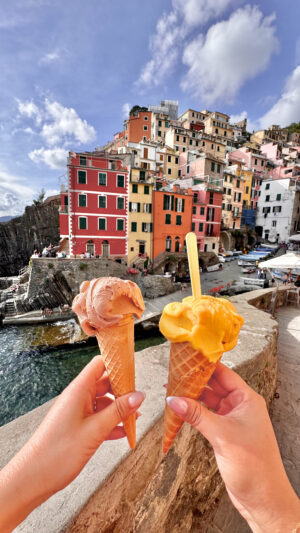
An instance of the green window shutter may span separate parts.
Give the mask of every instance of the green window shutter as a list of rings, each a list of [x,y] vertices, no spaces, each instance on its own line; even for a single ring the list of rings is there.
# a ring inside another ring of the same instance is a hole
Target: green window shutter
[[[277,202],[279,200],[281,200],[281,194],[277,194],[276,198]]]
[[[203,231],[203,223],[199,223],[199,231]]]
[[[84,230],[87,229],[87,219],[85,218],[79,218],[79,229],[80,229]]]
[[[99,218],[98,221],[98,229],[101,230],[105,230],[106,228],[106,219],[102,218]]]
[[[132,202],[129,202],[129,212],[133,211],[132,210]]]
[[[150,186],[146,185],[144,187],[144,194],[149,194],[149,187]]]
[[[184,212],[185,204],[185,199],[182,199],[182,212]]]
[[[77,204],[81,207],[85,207],[87,206],[86,195],[83,195],[79,194],[79,204]]]
[[[106,184],[106,174],[104,173],[99,173],[98,176],[98,182],[99,186],[106,186],[107,182]]]
[[[140,203],[137,203],[137,211],[140,212]]]
[[[65,196],[64,199],[64,206],[68,206],[68,196]]]
[[[124,176],[122,175],[118,175],[117,178],[117,185],[118,187],[122,187],[123,189],[124,185]]]
[[[117,222],[117,230],[119,231],[123,231],[124,229],[124,220],[120,219],[118,219]]]
[[[132,192],[134,193],[138,193],[138,185],[136,184],[132,184]]]
[[[173,212],[174,208],[174,196],[171,196],[171,209]]]
[[[99,208],[106,208],[106,197],[104,196],[99,196],[98,199],[98,204]]]
[[[177,213],[178,204],[178,200],[179,199],[175,198],[175,210]]]
[[[78,173],[78,183],[81,184],[86,184],[86,171],[79,170]]]
[[[192,223],[192,231],[195,231],[195,223]]]
[[[125,205],[124,198],[117,198],[117,208],[120,209],[124,209],[124,203]]]
[[[165,224],[171,224],[171,214],[166,214],[165,219]]]
[[[176,218],[176,225],[181,225],[182,223],[182,219],[181,215],[177,215]]]
[[[170,198],[166,195],[164,195],[163,204],[163,208],[164,210],[168,210],[168,198]]]
[[[149,204],[149,213],[152,213],[152,204]]]
[[[136,222],[132,222],[131,225],[131,230],[132,232],[136,232],[137,230],[137,224]]]
[[[215,162],[211,162],[211,171],[215,171]]]
[[[153,232],[153,224],[151,221],[150,226],[150,232]]]

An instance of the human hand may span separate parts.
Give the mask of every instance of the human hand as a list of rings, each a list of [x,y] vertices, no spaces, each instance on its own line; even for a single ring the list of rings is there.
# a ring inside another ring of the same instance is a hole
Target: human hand
[[[0,474],[0,531],[11,531],[7,524],[15,526],[27,516],[34,508],[56,492],[62,489],[76,477],[104,440],[117,439],[125,436],[124,429],[118,424],[136,411],[146,396],[140,392],[129,393],[115,400],[104,395],[110,391],[109,379],[105,374],[105,368],[101,356],[96,356],[60,395],[34,434],[21,450],[3,470]]]
[[[166,402],[182,419],[190,423],[207,438],[213,447],[219,469],[233,504],[247,521],[255,533],[290,533],[300,521],[300,508],[299,501],[289,482],[282,463],[277,443],[264,399],[247,385],[236,373],[219,363],[210,381],[200,397],[203,406],[197,401],[186,398],[169,397]]]

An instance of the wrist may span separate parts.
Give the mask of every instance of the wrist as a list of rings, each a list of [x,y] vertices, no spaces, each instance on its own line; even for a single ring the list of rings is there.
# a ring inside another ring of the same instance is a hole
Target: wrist
[[[248,523],[254,533],[300,533],[300,502],[293,490],[291,496],[291,497],[288,501],[285,499],[286,504],[279,508],[276,505],[266,510],[265,518],[263,518],[262,512],[258,520],[249,520]]]

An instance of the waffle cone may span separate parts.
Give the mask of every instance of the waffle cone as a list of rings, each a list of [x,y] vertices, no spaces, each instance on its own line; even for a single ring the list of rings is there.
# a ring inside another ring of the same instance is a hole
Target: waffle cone
[[[182,396],[197,400],[214,371],[218,362],[222,355],[221,353],[219,359],[215,362],[211,362],[200,352],[196,350],[187,342],[180,343],[171,343],[167,392],[167,396]],[[165,408],[164,425],[163,452],[167,453],[183,423],[182,419],[166,404]]]
[[[96,335],[100,350],[110,382],[112,391],[116,398],[135,390],[135,375],[134,352],[134,319],[132,315],[126,315],[119,323],[110,327],[101,329]],[[136,443],[136,415],[132,413],[127,420],[123,421],[123,424],[130,447],[134,450]]]

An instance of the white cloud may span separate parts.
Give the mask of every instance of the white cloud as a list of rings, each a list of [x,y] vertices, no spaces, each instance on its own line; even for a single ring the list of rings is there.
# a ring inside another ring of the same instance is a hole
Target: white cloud
[[[33,150],[28,154],[30,159],[35,163],[40,164],[38,163],[43,163],[53,169],[61,169],[66,167],[67,159],[68,155],[68,151],[63,148],[57,147],[50,149],[43,147],[42,148]]]
[[[294,70],[287,80],[282,94],[278,101],[274,104],[268,112],[259,119],[260,127],[264,129],[273,124],[278,124],[283,127],[288,125],[291,123],[300,121],[300,64]]]
[[[36,192],[34,189],[24,184],[24,182],[28,184],[28,179],[16,175],[9,172],[3,167],[1,165],[0,170],[0,210],[3,214],[13,216],[18,215],[22,213],[26,205],[30,205]]]
[[[135,83],[136,87],[140,88],[160,85],[164,80],[172,71],[178,58],[184,40],[195,26],[200,26],[206,24],[209,20],[218,16],[223,12],[233,0],[172,0],[173,9],[168,13],[163,13],[162,17],[157,22],[155,34],[151,36],[149,45],[151,54],[151,58],[142,69],[141,73],[138,79]]]
[[[93,126],[89,125],[86,120],[82,120],[74,109],[65,107],[56,101],[52,102],[46,99],[45,104],[46,112],[50,120],[50,122],[43,124],[41,134],[48,145],[52,146],[63,141],[69,140],[73,138],[80,143],[87,143],[96,139],[96,132]]]
[[[42,56],[39,62],[41,64],[49,64],[54,62],[60,59],[60,54],[59,50],[55,50],[57,51],[50,52]]]
[[[181,84],[183,90],[203,99],[208,106],[217,101],[233,102],[238,91],[244,83],[266,69],[269,63],[272,54],[278,50],[279,44],[275,35],[274,14],[264,18],[257,6],[252,7],[248,5],[243,8],[236,10],[227,21],[223,21],[211,26],[205,37],[201,34],[185,47],[183,61],[190,68]]]
[[[130,110],[132,106],[131,107],[130,103],[127,102],[123,104],[122,109],[123,118],[127,119],[129,115]]]
[[[34,116],[39,115],[40,112],[39,109],[34,102],[30,101],[26,101],[22,102],[21,100],[17,100],[18,102],[18,109],[21,115],[24,115],[30,118]]]

